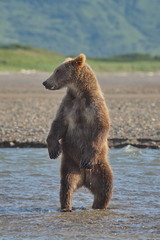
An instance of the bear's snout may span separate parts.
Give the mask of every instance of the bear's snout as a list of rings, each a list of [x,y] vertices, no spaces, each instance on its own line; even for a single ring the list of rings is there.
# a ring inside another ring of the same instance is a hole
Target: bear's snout
[[[47,84],[47,81],[45,81],[42,83],[46,88]]]
[[[47,89],[52,89],[52,87],[48,82],[47,80],[42,83],[45,87]]]
[[[49,81],[48,80],[48,79],[42,83],[45,87],[46,89],[53,90],[58,90],[59,88],[59,87]]]

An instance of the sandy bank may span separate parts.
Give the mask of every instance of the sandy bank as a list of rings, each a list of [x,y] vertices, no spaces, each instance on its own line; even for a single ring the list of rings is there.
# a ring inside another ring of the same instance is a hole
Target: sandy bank
[[[111,126],[109,140],[110,147],[121,147],[130,144],[140,147],[160,148],[160,77],[160,73],[140,73],[132,74],[122,73],[118,74],[97,74],[101,86],[110,110],[111,122]],[[36,73],[32,72],[14,73],[4,73],[0,72],[0,95],[1,109],[0,120],[1,124],[0,135],[0,147],[45,147],[46,143],[45,140],[49,130],[52,121],[58,107],[65,93],[65,89],[58,91],[47,91],[41,84],[49,75],[49,73]]]

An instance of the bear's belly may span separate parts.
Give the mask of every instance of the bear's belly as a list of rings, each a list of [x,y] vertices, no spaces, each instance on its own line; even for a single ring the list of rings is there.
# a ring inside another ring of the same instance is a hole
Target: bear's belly
[[[66,136],[66,137],[62,139],[62,149],[63,153],[79,165],[80,162],[82,158],[84,150],[84,146],[85,147],[83,143],[83,139],[79,138],[80,139],[76,139],[77,137],[77,136],[74,138],[70,138],[70,136]]]
[[[80,162],[84,151],[86,151],[87,146],[91,144],[93,140],[92,137],[93,131],[88,127],[77,124],[74,121],[73,125],[69,126],[64,138],[63,137],[62,143],[62,147],[63,151],[73,159],[79,164]]]
[[[93,140],[94,132],[96,128],[96,113],[93,106],[88,106],[88,107],[82,102],[84,101],[75,101],[73,105],[65,109],[65,123],[67,127],[67,130],[64,138],[63,139],[63,143],[62,147],[65,152],[75,159],[76,159],[76,162],[79,162],[81,158],[83,153],[86,149],[88,145],[90,145]]]

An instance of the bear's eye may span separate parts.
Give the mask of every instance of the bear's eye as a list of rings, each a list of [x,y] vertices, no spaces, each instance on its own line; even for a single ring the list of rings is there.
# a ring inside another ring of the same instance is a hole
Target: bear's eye
[[[60,72],[60,69],[57,69],[55,73],[56,73],[56,74]]]

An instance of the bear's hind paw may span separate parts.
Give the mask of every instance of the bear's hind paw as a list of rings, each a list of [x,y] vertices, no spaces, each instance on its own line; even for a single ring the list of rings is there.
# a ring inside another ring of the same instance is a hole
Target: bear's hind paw
[[[64,212],[72,212],[72,210],[68,209],[62,209],[59,211]]]

